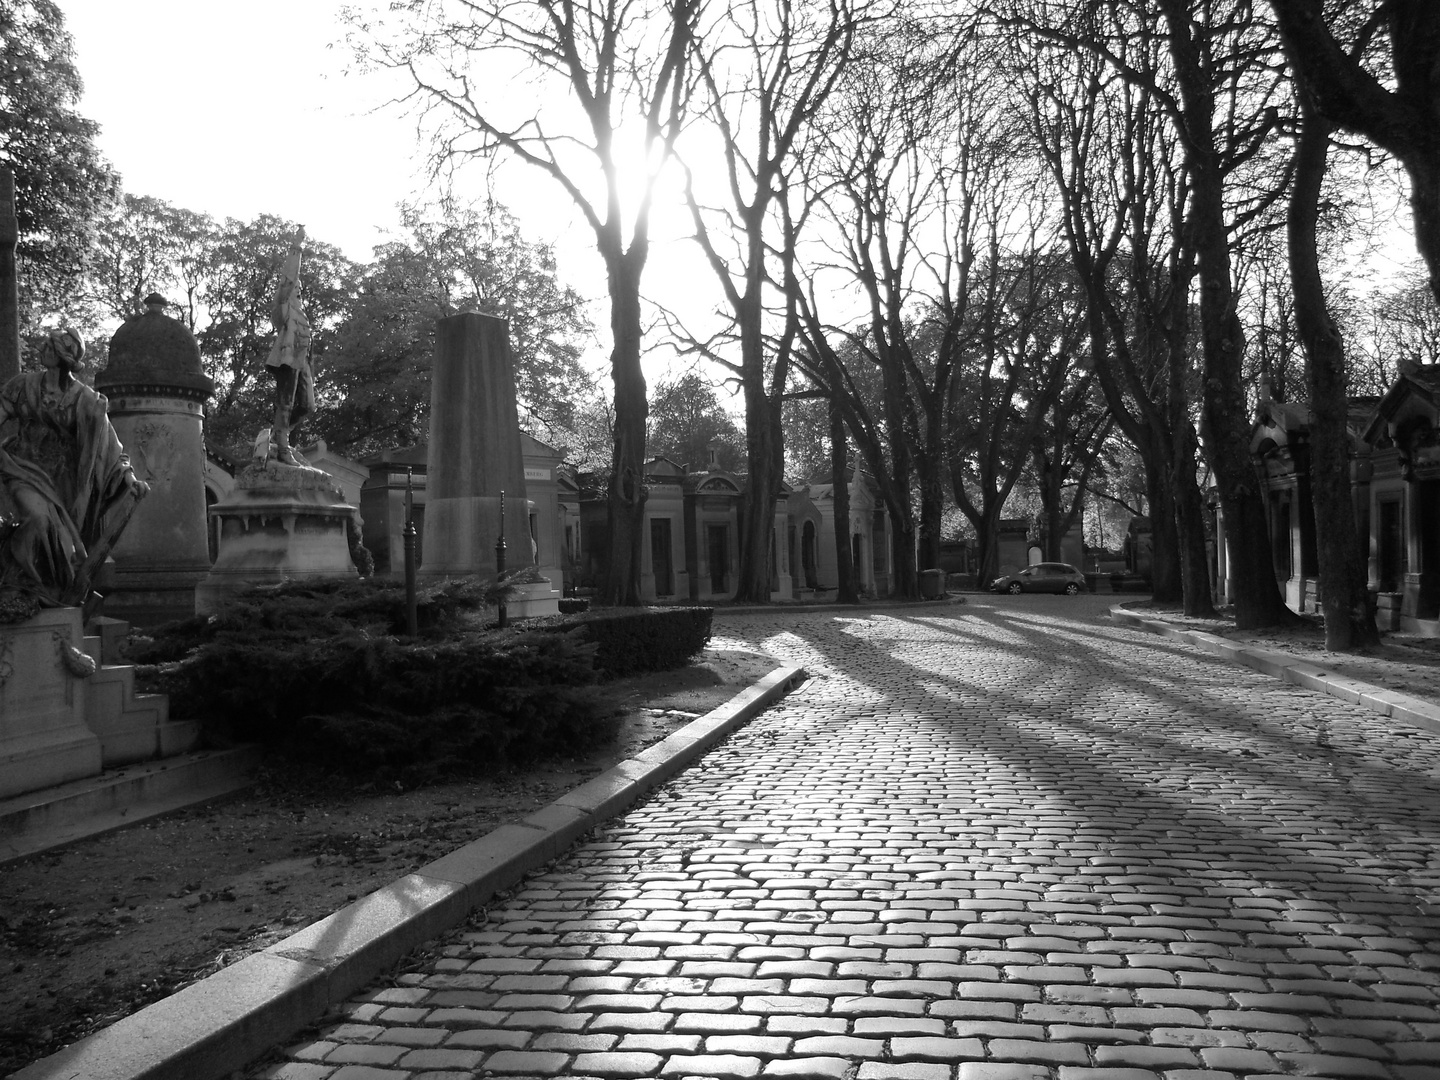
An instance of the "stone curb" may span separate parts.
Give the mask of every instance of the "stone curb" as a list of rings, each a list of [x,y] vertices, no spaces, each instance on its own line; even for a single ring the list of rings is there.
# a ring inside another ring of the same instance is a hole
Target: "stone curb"
[[[461,923],[473,910],[565,851],[580,835],[633,805],[797,685],[805,677],[802,667],[779,667],[714,710],[522,820],[499,828],[257,953],[11,1075],[11,1080],[217,1080],[285,1041],[343,1001],[414,948]]]
[[[1283,652],[1240,645],[1223,637],[1197,630],[1188,630],[1160,619],[1146,618],[1117,605],[1110,608],[1110,615],[1116,622],[1137,627],[1162,636],[1178,639],[1224,659],[1246,666],[1283,681],[1326,694],[1431,732],[1440,733],[1440,705],[1402,692],[1384,689],[1322,668],[1308,660]]]

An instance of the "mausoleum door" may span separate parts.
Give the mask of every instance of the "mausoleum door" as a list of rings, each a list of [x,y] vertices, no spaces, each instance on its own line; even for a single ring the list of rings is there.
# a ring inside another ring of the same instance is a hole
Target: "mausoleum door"
[[[1378,502],[1378,515],[1377,536],[1379,549],[1378,578],[1378,592],[1398,592],[1402,590],[1406,566],[1406,548],[1402,522],[1402,502],[1398,499],[1383,499]]]
[[[711,593],[717,595],[727,593],[728,540],[727,527],[722,524],[712,524],[707,526],[707,550],[709,565]]]
[[[651,551],[656,597],[674,595],[671,537],[671,522],[669,518],[652,518],[651,523]]]
[[[1422,480],[1413,485],[1416,502],[1420,581],[1416,607],[1416,618],[1435,619],[1440,613],[1440,480]]]

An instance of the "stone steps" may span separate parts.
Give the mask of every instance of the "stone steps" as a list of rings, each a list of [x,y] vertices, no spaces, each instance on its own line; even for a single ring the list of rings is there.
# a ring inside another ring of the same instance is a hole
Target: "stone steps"
[[[186,807],[237,793],[252,784],[252,773],[262,757],[259,747],[245,746],[229,749],[192,752],[162,761],[151,761],[108,770],[99,775],[0,800],[0,864],[152,818]]]
[[[151,759],[169,757],[192,750],[197,746],[201,734],[197,721],[171,721],[167,695],[135,693],[133,665],[104,663],[102,637],[95,635],[84,638],[84,651],[97,661],[98,669],[86,682],[85,722],[101,740],[102,767],[107,769]]]

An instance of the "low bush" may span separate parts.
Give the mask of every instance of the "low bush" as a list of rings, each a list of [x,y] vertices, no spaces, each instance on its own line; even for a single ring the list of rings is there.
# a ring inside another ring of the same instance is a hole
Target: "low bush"
[[[372,580],[294,583],[248,590],[217,615],[184,620],[131,638],[129,653],[142,689],[169,694],[172,715],[200,718],[210,742],[260,742],[300,764],[407,785],[479,771],[496,764],[583,751],[613,738],[619,722],[586,690],[598,677],[618,677],[682,666],[706,646],[714,612],[708,608],[626,609],[582,612],[495,628],[492,614],[507,588],[461,578],[425,588],[418,593],[419,634],[407,637],[403,586]]]
[[[589,598],[573,597],[563,597],[558,602],[560,615],[580,614],[590,610],[590,602]]]
[[[130,652],[143,688],[170,694],[172,715],[200,718],[211,741],[258,741],[299,762],[408,785],[477,771],[496,764],[584,750],[613,738],[619,718],[607,714],[586,689],[594,681],[596,648],[579,629],[559,634],[519,626],[502,632],[487,628],[494,591],[471,581],[454,581],[425,591],[421,634],[413,639],[397,637],[395,627],[404,622],[404,589],[373,582],[297,584],[252,591],[236,599],[221,615],[170,624],[132,642]]]
[[[560,628],[578,627],[584,630],[587,638],[598,647],[594,665],[604,677],[622,677],[648,671],[666,670],[682,666],[705,648],[711,637],[713,609],[706,607],[678,607],[674,608],[604,609],[564,619],[555,625]]]

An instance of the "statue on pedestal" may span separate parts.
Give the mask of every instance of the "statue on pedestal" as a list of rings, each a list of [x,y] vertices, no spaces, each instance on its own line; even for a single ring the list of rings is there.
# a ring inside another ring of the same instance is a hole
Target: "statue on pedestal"
[[[83,361],[84,343],[73,330],[52,331],[40,349],[41,369],[16,375],[0,391],[0,597],[33,599],[44,606],[83,605],[91,596],[91,581],[135,508],[150,488],[136,477],[108,416],[106,398],[74,376]]]
[[[297,231],[282,269],[271,316],[277,337],[265,364],[276,379],[275,412],[269,441],[277,461],[288,466],[309,467],[291,448],[290,434],[302,417],[312,411],[314,403],[313,376],[309,361],[312,331],[300,301],[300,266],[305,231],[302,225]]]

